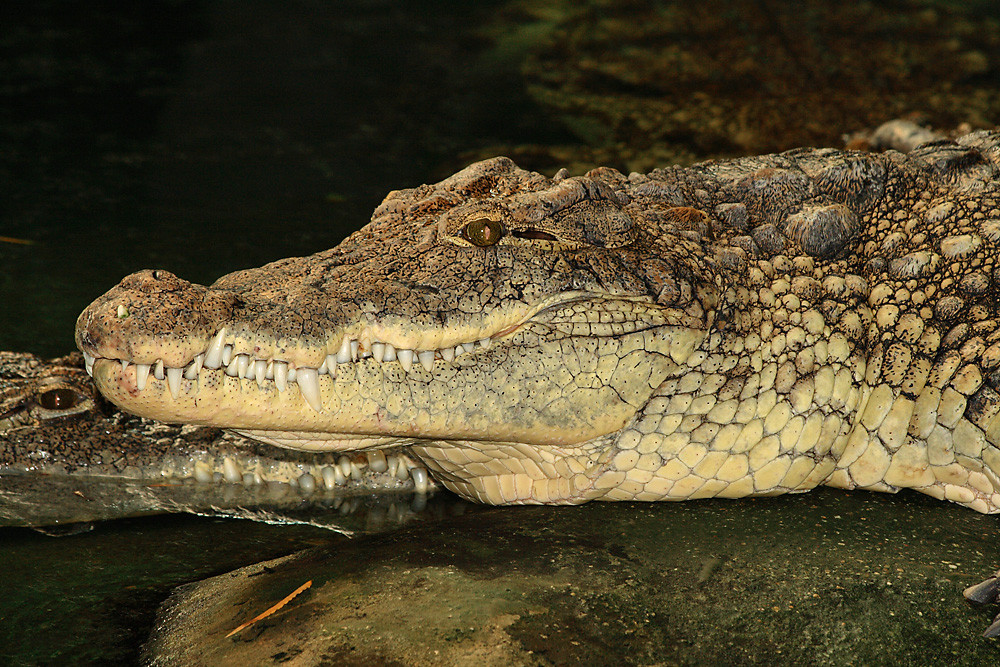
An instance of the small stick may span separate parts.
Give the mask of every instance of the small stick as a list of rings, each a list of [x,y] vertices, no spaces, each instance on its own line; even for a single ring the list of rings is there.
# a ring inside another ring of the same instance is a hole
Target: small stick
[[[4,236],[0,236],[0,242],[5,242],[14,244],[31,245],[35,242],[31,240]]]
[[[226,638],[228,638],[249,626],[275,613],[297,596],[313,584],[311,579],[300,586],[294,591],[273,606],[252,619],[242,624],[226,635]]]

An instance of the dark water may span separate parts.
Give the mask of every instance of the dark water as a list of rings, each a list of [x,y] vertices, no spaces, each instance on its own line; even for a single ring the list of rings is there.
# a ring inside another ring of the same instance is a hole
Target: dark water
[[[196,282],[210,282],[225,272],[330,247],[365,222],[386,191],[432,182],[501,145],[584,147],[580,127],[575,133],[528,92],[520,71],[534,39],[556,20],[557,3],[530,12],[516,2],[189,2],[181,0],[120,4],[37,2],[0,5],[0,348],[55,356],[71,350],[73,325],[80,310],[124,275],[142,268],[164,268]],[[95,532],[53,539],[21,529],[0,529],[0,661],[9,664],[123,663],[134,661],[155,609],[174,586],[330,539],[328,532],[184,516],[121,521],[100,526]],[[923,558],[927,598],[913,603],[912,614],[946,605],[950,616],[970,614],[962,632],[989,622],[953,603],[958,590],[999,560],[991,520],[920,501],[919,508],[939,532],[931,547],[950,545],[947,558],[912,551],[921,547],[910,527],[904,537],[894,534],[878,512],[865,516],[886,551],[904,549]],[[933,662],[1000,657],[962,644],[975,638],[967,633],[935,647]],[[814,520],[809,506],[787,498],[753,505],[798,526]],[[838,526],[837,540],[820,539],[819,547],[833,559],[850,560],[851,528]],[[735,542],[719,546],[719,553],[740,553],[740,544],[768,539],[766,534],[727,537]],[[720,511],[721,504],[693,504],[682,520],[697,523],[699,513]],[[858,574],[851,589],[868,590],[885,573]],[[518,156],[525,168],[548,167],[551,157]],[[872,598],[846,616],[879,613]],[[779,664],[781,652],[758,655],[757,664]],[[740,627],[744,641],[754,641],[754,627]],[[672,604],[697,606],[697,600],[682,596]],[[733,604],[751,605],[758,589]],[[891,515],[896,501],[876,506]],[[751,549],[759,562],[768,550]]]

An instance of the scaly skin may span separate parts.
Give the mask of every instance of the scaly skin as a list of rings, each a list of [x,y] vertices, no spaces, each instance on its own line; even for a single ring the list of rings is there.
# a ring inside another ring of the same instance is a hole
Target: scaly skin
[[[331,250],[225,276],[207,288],[159,271],[134,273],[83,311],[75,335],[102,393],[124,410],[159,420],[224,427],[291,448],[341,450],[407,445],[443,485],[468,498],[490,503],[577,503],[589,500],[664,500],[806,491],[820,484],[885,491],[911,488],[985,512],[1000,511],[1000,211],[998,185],[1000,133],[981,132],[904,153],[869,154],[809,149],[625,176],[605,167],[578,178],[544,178],[500,157],[475,164],[438,184],[390,193],[368,225]]]
[[[58,486],[54,480],[98,480],[131,481],[164,486],[196,482],[196,500],[176,509],[203,513],[224,505],[233,485],[245,486],[251,491],[264,485],[285,484],[299,491],[294,497],[323,496],[324,490],[342,495],[385,490],[414,491],[411,469],[415,464],[407,458],[345,457],[279,450],[209,427],[168,425],[121,413],[102,399],[84,368],[80,353],[45,361],[31,354],[0,351],[0,523],[54,523],[71,519],[61,514],[55,495],[45,495]],[[134,492],[127,498],[113,496],[91,499],[86,509],[96,517],[107,518],[128,512],[168,511],[171,506],[153,493],[138,495]],[[241,506],[252,507],[255,497],[252,493],[240,496]],[[274,504],[278,494],[261,494],[261,499]],[[415,473],[423,481],[426,471]],[[78,487],[68,483],[71,492]]]

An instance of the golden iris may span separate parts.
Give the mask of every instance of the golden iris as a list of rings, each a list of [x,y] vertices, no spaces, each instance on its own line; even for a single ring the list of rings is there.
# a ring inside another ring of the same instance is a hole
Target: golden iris
[[[467,240],[476,246],[483,247],[494,245],[501,239],[504,233],[503,225],[498,221],[485,218],[479,218],[471,221],[464,226],[462,230],[462,236]]]

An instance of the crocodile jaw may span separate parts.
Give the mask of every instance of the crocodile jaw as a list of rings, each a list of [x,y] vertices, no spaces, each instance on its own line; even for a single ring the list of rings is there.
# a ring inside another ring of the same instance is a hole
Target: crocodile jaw
[[[252,333],[231,319],[211,336],[202,333],[213,325],[202,324],[186,338],[175,334],[224,313],[225,295],[164,275],[130,278],[91,305],[80,317],[77,337],[99,391],[125,411],[170,423],[189,423],[250,431],[285,446],[309,449],[353,450],[399,439],[487,441],[560,446],[579,444],[621,429],[645,403],[670,369],[683,362],[705,335],[684,316],[641,299],[572,291],[555,293],[529,306],[494,308],[460,327],[430,329],[410,323],[348,323],[318,342],[298,340],[294,347],[281,345],[269,335]],[[167,329],[164,335],[127,331],[136,313],[172,294],[174,281],[193,306],[176,312],[189,321]],[[142,291],[135,288],[164,282],[170,292]],[[207,315],[195,308],[199,300],[213,309]],[[429,342],[442,348],[418,349]]]

